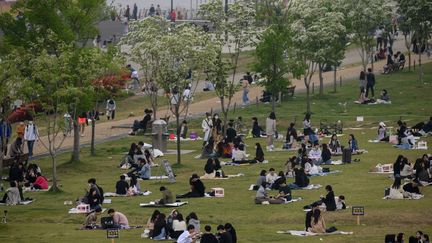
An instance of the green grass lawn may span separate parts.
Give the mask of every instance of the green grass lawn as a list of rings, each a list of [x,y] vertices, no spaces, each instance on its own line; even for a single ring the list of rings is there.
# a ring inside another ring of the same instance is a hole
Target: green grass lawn
[[[300,202],[284,205],[256,205],[252,202],[256,193],[247,190],[250,184],[254,183],[260,170],[272,167],[278,171],[284,169],[284,163],[294,152],[272,152],[264,155],[271,163],[261,165],[230,167],[223,167],[226,174],[245,173],[244,177],[234,178],[227,180],[204,180],[206,188],[221,187],[225,188],[225,198],[210,198],[189,199],[189,204],[178,209],[185,215],[193,211],[197,213],[202,225],[209,224],[214,228],[219,224],[230,222],[236,229],[240,242],[382,242],[385,234],[403,232],[411,236],[417,229],[432,234],[432,209],[430,205],[432,194],[432,187],[422,188],[425,197],[420,200],[382,200],[384,188],[390,186],[392,181],[384,175],[369,174],[368,170],[378,163],[393,163],[399,153],[407,156],[412,162],[427,151],[415,150],[398,150],[387,144],[373,144],[366,141],[376,137],[376,128],[378,121],[386,121],[388,126],[394,126],[401,115],[410,125],[425,120],[432,114],[432,101],[430,97],[432,90],[432,65],[427,65],[425,69],[425,77],[428,84],[419,85],[416,73],[400,73],[387,76],[377,76],[377,90],[387,88],[394,104],[373,106],[355,105],[352,101],[357,97],[358,89],[356,82],[346,83],[335,93],[328,93],[322,97],[314,96],[312,108],[314,113],[312,117],[313,125],[318,126],[320,120],[325,119],[329,121],[343,120],[345,127],[360,127],[365,129],[359,130],[345,130],[345,136],[340,138],[344,145],[347,140],[347,134],[352,133],[358,138],[360,147],[370,152],[359,156],[361,162],[338,166],[328,166],[333,170],[337,169],[344,171],[338,174],[321,177],[313,177],[310,182],[324,185],[331,184],[337,195],[344,194],[349,205],[365,205],[366,216],[362,217],[362,225],[357,226],[356,221],[350,210],[326,213],[325,218],[328,227],[335,226],[342,231],[354,231],[354,236],[332,236],[304,238],[276,234],[277,230],[304,229],[304,217],[303,206],[316,200],[325,193],[324,189],[305,191],[293,191],[293,196],[305,198]],[[122,172],[117,165],[131,143],[143,138],[146,143],[152,142],[148,138],[128,137],[120,140],[97,145],[97,156],[90,157],[88,148],[82,149],[82,161],[78,163],[68,163],[69,154],[59,156],[58,172],[63,192],[59,194],[43,192],[25,194],[37,200],[28,206],[0,207],[9,211],[9,221],[7,225],[0,224],[0,242],[108,242],[105,231],[76,231],[84,219],[84,215],[70,215],[66,212],[71,206],[62,205],[65,200],[74,200],[83,194],[86,187],[88,178],[95,177],[105,191],[114,191],[115,183]],[[176,194],[188,191],[188,178],[194,171],[202,175],[205,161],[193,159],[199,152],[202,142],[187,142],[182,144],[183,149],[197,150],[182,157],[182,165],[172,165],[178,179],[175,184],[153,181],[142,182],[140,186],[153,192],[149,197],[113,198],[113,203],[104,207],[111,207],[126,214],[133,225],[144,225],[154,209],[139,208],[139,203],[156,199],[160,197],[158,190],[161,185],[165,185]],[[295,120],[300,124],[304,113],[305,103],[303,94],[296,94],[295,98],[288,100],[277,107],[278,130],[284,133],[289,122]],[[251,116],[258,116],[262,124],[270,111],[270,105],[261,105],[235,111],[232,117],[241,116],[249,123]],[[151,242],[140,238],[141,230],[120,231],[120,238],[115,242],[130,242],[134,241]],[[45,175],[50,177],[50,160],[47,158],[37,161]],[[264,145],[266,139],[247,139],[248,153],[252,153],[254,143],[259,142]],[[347,102],[347,112],[343,113],[337,104]],[[365,116],[365,121],[360,123],[355,121],[356,116]],[[164,158],[172,162],[176,161],[175,155],[169,155]],[[426,140],[431,147],[432,140],[429,136]],[[165,213],[169,213],[172,209],[161,209]],[[169,143],[170,148],[174,150],[175,144]],[[201,123],[195,120],[192,125]],[[277,146],[283,145],[278,141]],[[192,130],[201,131],[197,128]]]

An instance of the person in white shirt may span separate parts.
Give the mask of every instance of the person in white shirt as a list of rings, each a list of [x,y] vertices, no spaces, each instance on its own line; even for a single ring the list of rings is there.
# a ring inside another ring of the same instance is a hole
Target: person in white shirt
[[[114,99],[111,98],[107,100],[106,109],[107,113],[106,116],[107,114],[107,119],[110,120],[110,119],[114,120],[115,116],[116,104],[114,100]]]
[[[309,159],[314,160],[312,161],[316,164],[320,164],[321,162],[321,149],[320,149],[318,144],[316,144],[310,151],[308,155]]]
[[[207,112],[206,114],[206,118],[202,121],[202,128],[204,133],[204,137],[203,139],[204,145],[209,140],[211,133],[213,125],[211,114]]]
[[[196,243],[198,234],[200,234],[195,232],[195,227],[192,225],[188,225],[186,230],[181,234],[177,240],[177,243]]]
[[[190,102],[192,98],[191,91],[191,86],[189,83],[185,88],[182,95],[184,101],[186,102]]]
[[[38,130],[35,124],[33,124],[33,121],[28,121],[30,122],[26,125],[24,135],[24,140],[27,141],[28,151],[29,158],[31,158],[33,154],[33,149],[35,141],[37,141],[39,138]]]
[[[269,172],[266,176],[266,182],[271,186],[275,181],[278,177],[279,176],[275,173],[275,169],[274,168],[270,168],[269,171]]]

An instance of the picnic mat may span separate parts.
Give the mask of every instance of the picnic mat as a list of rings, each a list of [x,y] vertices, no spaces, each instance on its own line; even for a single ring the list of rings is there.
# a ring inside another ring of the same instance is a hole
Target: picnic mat
[[[75,230],[108,230],[101,227],[103,226],[98,225],[97,224],[95,228],[78,228]],[[140,229],[144,227],[142,225],[138,225],[136,226],[129,226],[129,228],[127,229],[117,229],[120,231],[129,230]]]
[[[187,200],[182,202],[178,202],[166,204],[157,204],[153,202],[147,203],[140,203],[140,207],[178,207],[188,204]]]
[[[25,201],[22,201],[18,204],[15,205],[27,205],[33,202],[35,200],[29,200]],[[14,205],[4,203],[0,203],[0,205],[5,206],[16,206]]]
[[[37,189],[30,187],[24,187],[23,190],[25,192],[38,192],[49,191],[51,187],[50,185],[48,188],[49,189]]]
[[[227,179],[231,178],[244,176],[244,174],[243,173],[239,173],[237,174],[229,175],[225,175],[225,177],[215,177],[211,178],[203,176],[199,178],[201,179],[204,180],[214,180]]]
[[[418,200],[424,197],[424,195],[420,194],[416,194],[412,193],[411,196],[412,197],[400,199],[393,199],[389,198],[389,196],[382,197],[384,198],[382,199],[389,200]]]
[[[300,201],[304,199],[301,197],[296,197],[298,198],[294,198],[289,201],[286,201],[285,204],[287,204]]]
[[[318,184],[310,184],[309,186],[305,187],[299,188],[299,190],[307,190],[318,189],[322,187],[322,185]]]
[[[333,235],[339,235],[337,234],[346,235],[352,235],[353,233],[354,232],[337,231],[330,233],[313,233],[305,231],[292,230],[288,230],[286,231],[277,231],[278,234],[290,234],[296,236],[303,236],[301,237],[308,236],[316,236]]]
[[[151,192],[150,191],[147,191],[143,192],[139,193],[141,194],[133,195],[123,195],[117,194],[113,192],[108,192],[104,193],[104,197],[123,197],[140,196],[147,196],[151,194]]]
[[[87,214],[91,212],[84,211],[80,211],[75,208],[71,208],[68,212],[70,214]],[[105,212],[107,209],[105,208],[103,208],[101,213]]]

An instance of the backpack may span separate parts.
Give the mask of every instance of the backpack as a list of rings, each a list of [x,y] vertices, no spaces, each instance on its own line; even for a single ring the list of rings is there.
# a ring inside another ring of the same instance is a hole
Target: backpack
[[[101,217],[101,225],[103,229],[115,228],[114,227],[115,225],[112,217]]]

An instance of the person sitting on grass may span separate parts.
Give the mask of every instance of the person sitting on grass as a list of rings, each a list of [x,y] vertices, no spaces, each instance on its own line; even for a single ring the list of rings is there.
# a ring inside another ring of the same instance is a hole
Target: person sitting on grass
[[[200,222],[196,213],[195,212],[191,212],[186,218],[186,221],[187,225],[193,225],[194,227],[194,229],[196,233],[200,233]]]
[[[419,181],[415,179],[411,181],[412,182],[407,183],[403,186],[403,190],[406,192],[410,193],[421,194],[420,190],[419,189]]]
[[[323,234],[328,232],[326,228],[326,226],[322,211],[318,208],[315,208],[313,211],[311,219],[310,226],[307,230],[308,232],[312,233],[316,233]]]
[[[177,242],[178,243],[196,243],[199,235],[199,233],[195,232],[195,227],[192,225],[188,225],[186,230],[178,237]]]
[[[313,214],[315,209],[316,209],[320,206],[319,204],[315,202],[316,203],[311,204],[311,210],[309,210],[307,211],[305,217],[306,215],[305,220],[305,230],[308,231],[308,229],[312,227],[311,223]]]
[[[219,242],[216,237],[212,232],[211,234],[211,226],[207,225],[206,224],[205,229],[204,227],[205,231],[201,236],[200,242],[207,243],[219,243]]]
[[[255,159],[254,159],[255,161],[260,163],[264,162],[265,158],[264,157],[264,153],[262,148],[260,144],[261,143],[256,143],[255,146],[256,151],[255,154]]]
[[[379,141],[383,141],[388,142],[389,140],[389,136],[387,134],[387,128],[385,123],[384,122],[380,122],[379,125],[378,131],[378,135],[377,140]]]
[[[377,99],[376,103],[381,104],[391,104],[390,98],[386,89],[384,89],[381,91],[380,98],[381,99]]]
[[[264,183],[268,183],[266,181],[266,177],[267,171],[265,170],[261,170],[261,171],[256,181],[255,185],[253,185],[252,189],[254,190],[258,190],[260,186]]]
[[[286,139],[285,144],[287,145],[284,145],[284,149],[295,149],[297,146],[297,140],[298,138],[297,131],[294,126],[296,125],[294,123],[290,123],[290,125],[288,129],[287,130]]]
[[[109,209],[107,213],[113,218],[114,226],[114,228],[123,229],[128,229],[130,228],[129,223],[127,218],[123,213],[119,212],[117,212],[113,209]]]
[[[283,198],[286,201],[290,201],[292,200],[292,196],[291,189],[286,183],[281,183],[279,187],[279,193],[277,197],[279,198]]]
[[[262,133],[262,131],[264,131],[261,126],[259,126],[257,117],[253,117],[252,120],[252,136],[255,138],[260,138]]]
[[[167,225],[166,220],[166,216],[164,213],[160,213],[156,218],[154,225],[153,236],[152,240],[166,240],[167,238],[167,230],[166,232]]]
[[[215,141],[213,135],[212,138],[211,136],[207,142],[205,142],[205,146],[203,147],[203,151],[201,157],[201,158],[205,158],[214,157],[216,156],[216,152],[214,150],[214,145]]]
[[[217,238],[219,239],[219,243],[233,243],[233,240],[231,234],[227,232],[224,226],[222,225],[218,225],[217,229],[218,233],[217,234]]]
[[[32,183],[32,187],[35,189],[40,190],[47,190],[49,187],[48,181],[45,177],[40,174],[42,173],[37,172],[36,175],[36,179],[34,183]]]
[[[321,154],[322,154],[321,150],[319,146],[319,144],[314,144],[313,148],[309,151],[308,158],[312,160],[313,163],[318,165],[321,164]]]
[[[175,202],[175,198],[170,190],[168,190],[165,186],[161,186],[160,189],[159,189],[162,194],[162,198],[161,199],[157,201],[157,204],[163,205],[166,204],[174,203]]]
[[[121,175],[119,181],[117,181],[116,186],[116,194],[121,195],[126,195],[128,191],[129,187],[128,183],[125,180],[125,175]]]
[[[309,179],[306,174],[304,170],[304,168],[295,168],[294,170],[295,178],[295,182],[288,185],[291,189],[298,189],[306,187],[309,185]]]
[[[333,155],[342,154],[342,150],[341,145],[336,134],[333,134],[329,142],[328,146],[331,151],[331,152]]]
[[[296,164],[297,158],[298,157],[294,156],[290,158],[286,161],[285,165],[286,169],[285,174],[286,177],[294,177],[294,169]]]
[[[351,135],[350,133],[348,140],[349,148],[351,151],[351,153],[355,154],[357,153],[359,149],[357,141],[352,133]]]
[[[238,164],[255,163],[256,163],[256,160],[249,160],[247,159],[247,155],[244,150],[245,150],[244,144],[239,144],[236,150],[234,150],[232,158],[233,162],[233,163]]]
[[[187,229],[187,226],[182,214],[181,213],[177,213],[177,214],[173,220],[172,223],[172,232],[170,233],[170,237],[174,239],[178,239],[181,234]]]
[[[345,196],[341,195],[335,198],[336,204],[336,209],[339,210],[346,209],[346,207]]]
[[[190,187],[190,191],[187,193],[180,195],[175,196],[178,198],[185,198],[204,197],[205,195],[205,187],[204,185],[197,174],[193,173],[189,181]]]
[[[208,158],[206,164],[204,168],[205,173],[204,176],[200,177],[203,179],[211,179],[215,178],[215,163],[213,159],[214,158]]]
[[[420,135],[424,136],[428,134],[432,133],[432,115],[427,122],[421,122],[412,127],[413,130],[418,132]]]
[[[229,121],[228,126],[226,133],[226,139],[225,139],[227,143],[232,143],[234,139],[237,135],[237,133],[235,129],[233,127],[234,125],[231,121],[230,123]]]
[[[274,168],[270,168],[268,174],[266,176],[266,182],[269,186],[270,188],[272,185],[278,177],[279,176],[275,173],[275,169]]]
[[[17,182],[15,181],[10,181],[10,186],[6,191],[2,199],[1,201],[0,199],[0,203],[4,203],[7,205],[16,205],[21,203],[21,198],[20,193]]]
[[[388,196],[388,199],[400,199],[409,198],[413,198],[414,195],[412,193],[405,191],[404,190],[401,184],[401,179],[400,177],[396,177],[394,182],[390,189],[390,192]]]
[[[427,183],[431,182],[431,179],[430,168],[428,164],[422,161],[420,161],[419,164],[416,169],[416,179],[421,183]],[[419,160],[421,160],[420,158]]]
[[[411,179],[413,176],[413,170],[410,163],[409,163],[407,158],[403,156],[401,166],[400,165],[401,170],[400,171],[400,175],[401,179],[405,179],[406,178]]]
[[[97,209],[88,214],[87,215],[84,222],[83,227],[85,229],[94,229],[98,228],[97,223],[98,222],[97,217],[101,214],[102,210],[101,208],[97,208]]]
[[[279,171],[277,178],[271,185],[270,188],[273,190],[280,190],[278,189],[282,186],[280,185],[286,184],[286,179],[283,171]]]
[[[147,161],[143,160],[141,160],[141,162],[142,166],[140,171],[138,171],[138,174],[141,179],[145,180],[149,180],[151,176],[151,166]]]
[[[154,159],[152,154],[151,153],[148,149],[145,149],[144,152],[144,159],[147,161],[145,162],[151,166],[151,167],[156,166],[158,165],[154,163]]]
[[[230,223],[226,223],[224,227],[225,227],[226,232],[230,234],[232,239],[232,243],[237,243],[237,236],[236,231],[232,224]],[[206,242],[201,242],[204,243]]]
[[[331,155],[332,155],[330,150],[328,148],[327,144],[322,144],[322,146],[321,159],[322,163],[327,165],[332,164]]]
[[[88,181],[90,189],[89,190],[86,194],[86,195],[82,201],[85,203],[90,205],[90,209],[94,210],[101,207],[100,205],[102,204],[104,199],[103,196],[103,191],[101,187],[99,187],[96,183],[96,179],[94,178],[92,178],[88,180]]]
[[[315,204],[320,205],[321,208],[325,208],[328,211],[335,211],[336,209],[336,203],[334,193],[331,186],[329,185],[328,184],[325,188],[327,192],[327,194],[325,197],[321,195],[319,201],[312,203],[314,204],[307,205],[303,208],[308,209],[312,208],[312,205]]]
[[[127,195],[132,196],[138,195],[141,194],[141,188],[136,176],[133,173],[130,177],[130,183],[129,188],[127,194]]]

